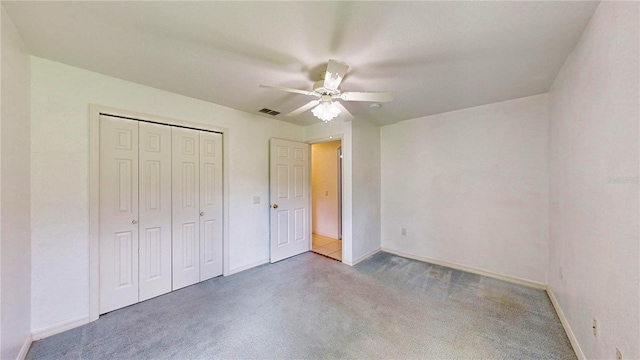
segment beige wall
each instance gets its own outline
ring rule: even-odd
[[[334,238],[338,238],[339,234],[338,207],[339,183],[338,178],[339,174],[338,169],[339,164],[338,159],[338,149],[341,145],[341,141],[333,141],[331,142],[314,144],[311,146],[312,160],[312,233]]]

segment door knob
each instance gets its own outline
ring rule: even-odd
[[[272,206],[274,209],[278,208],[278,205],[277,204],[273,204]]]
[[[204,216],[205,213],[204,212],[200,212],[199,214],[200,216]]]
[[[138,222],[138,221],[134,219],[133,221],[132,219],[132,224],[137,224]]]

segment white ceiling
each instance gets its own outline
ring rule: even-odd
[[[397,91],[396,99],[377,110],[369,109],[368,103],[342,102],[353,115],[382,125],[433,114],[547,92],[563,62],[576,43],[598,3],[594,2],[189,2],[176,1],[95,2],[1,2],[33,55],[256,114],[264,107],[284,112],[276,118],[304,126],[319,121],[308,112],[292,119],[283,115],[312,100],[305,96],[257,88],[263,83],[311,90],[313,80],[319,80],[319,69],[330,57],[349,63],[350,69],[341,87],[343,91]]]

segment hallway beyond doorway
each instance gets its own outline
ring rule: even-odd
[[[312,251],[319,254],[326,256],[335,260],[342,261],[342,242],[340,239],[336,239],[316,234],[312,234]]]

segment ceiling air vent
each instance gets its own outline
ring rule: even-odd
[[[281,113],[280,112],[272,110],[267,108],[264,108],[258,111],[261,113],[263,113],[268,114],[274,116],[275,116]]]

